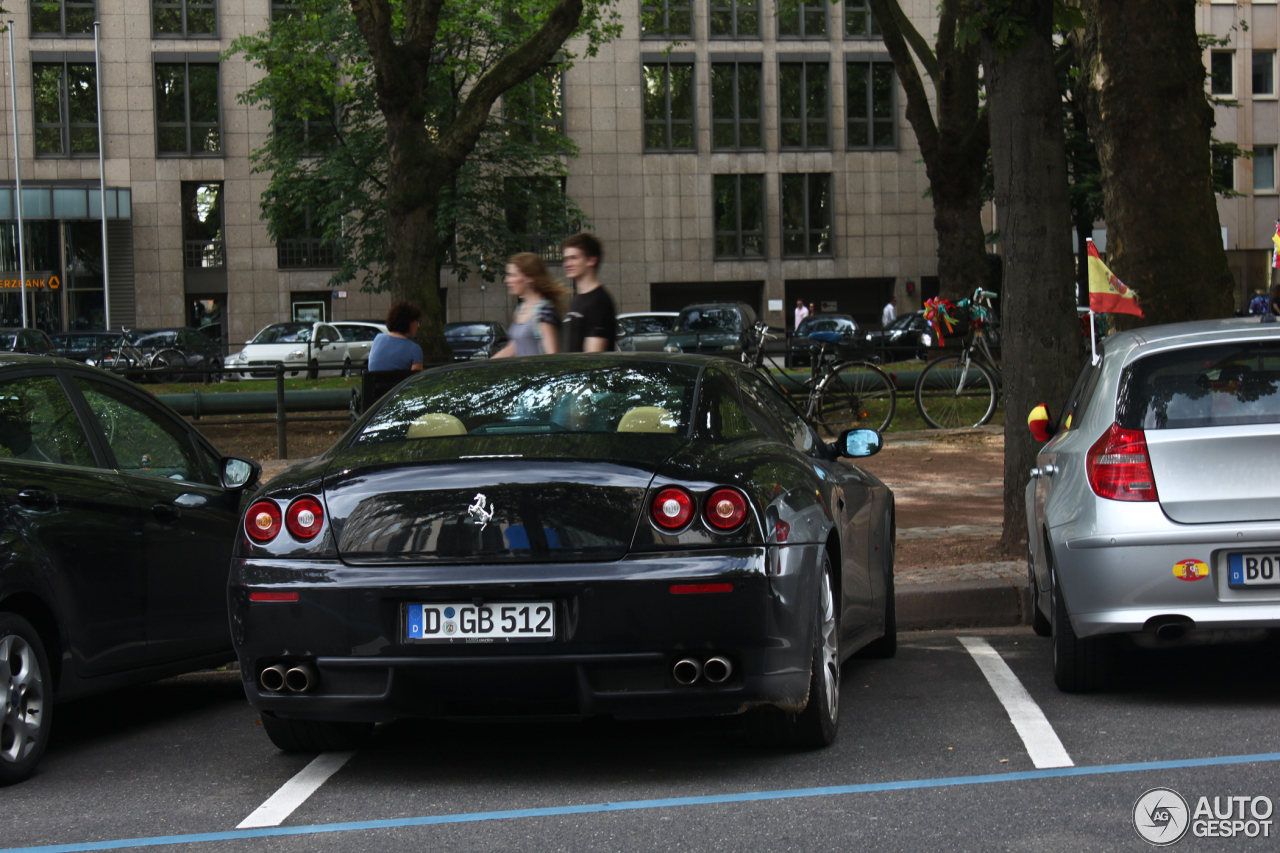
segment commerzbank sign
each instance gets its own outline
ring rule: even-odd
[[[31,272],[26,275],[26,287],[37,290],[57,290],[62,286],[59,276],[50,272]],[[21,286],[21,278],[19,273],[10,271],[0,271],[0,291],[7,290],[19,290]]]

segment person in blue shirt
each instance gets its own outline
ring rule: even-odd
[[[393,305],[388,312],[385,324],[389,331],[376,336],[370,349],[368,364],[368,371],[401,371],[406,370],[419,371],[423,369],[423,353],[421,347],[411,339],[420,326],[421,309],[408,302],[402,301]]]

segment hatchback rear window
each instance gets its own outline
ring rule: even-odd
[[[1171,429],[1273,423],[1280,423],[1280,341],[1195,347],[1162,353],[1143,358],[1128,367],[1122,379],[1118,397],[1117,420],[1121,427],[1129,429]]]

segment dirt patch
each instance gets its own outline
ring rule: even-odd
[[[277,436],[275,420],[247,419],[242,423],[231,425],[213,425],[190,419],[190,423],[211,441],[223,454],[252,459],[259,462],[277,459]],[[327,450],[346,430],[349,424],[345,421],[327,422],[300,422],[287,424],[286,434],[288,458],[296,460],[315,456]]]
[[[895,571],[903,571],[1005,561],[1011,558],[999,550],[999,536],[990,537],[945,539],[898,539],[895,551]]]
[[[933,441],[896,441],[892,435],[887,437],[885,447],[879,454],[863,461],[861,466],[893,488],[897,509],[897,527],[942,527],[955,525],[1001,523],[1003,516],[1003,487],[1004,441],[1001,435],[980,434],[944,437]]]

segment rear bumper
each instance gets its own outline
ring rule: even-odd
[[[804,545],[628,557],[617,562],[537,565],[348,567],[338,563],[235,560],[229,594],[233,633],[248,701],[257,709],[301,719],[382,721],[411,716],[606,714],[625,719],[732,714],[763,703],[798,711],[807,702],[814,588],[812,566],[818,565],[821,547]],[[556,607],[556,640],[536,643],[428,643],[408,640],[404,608],[411,602],[486,602],[553,601]],[[316,667],[317,687],[305,693],[269,692],[258,680],[264,666],[306,662]],[[702,661],[719,654],[732,662],[733,674],[721,684],[680,685],[671,674],[674,662],[688,656]],[[672,582],[731,582],[732,593],[671,594]],[[248,602],[250,589],[297,590],[298,602]]]

